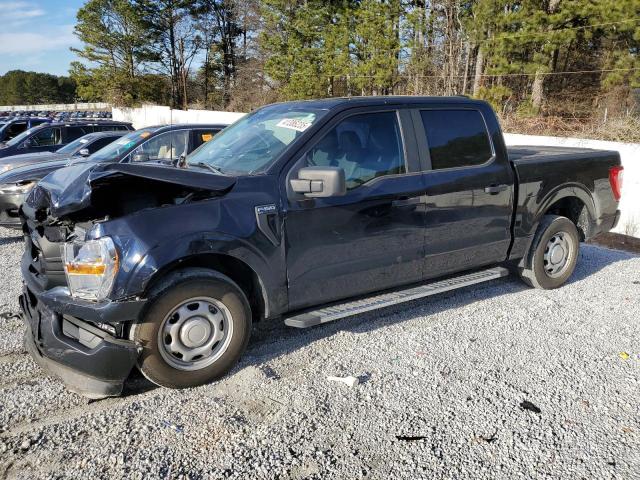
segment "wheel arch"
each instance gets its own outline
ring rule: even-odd
[[[549,194],[541,204],[535,221],[536,229],[545,215],[557,215],[566,217],[576,225],[582,241],[591,237],[597,216],[596,211],[596,205],[594,204],[592,195],[583,187],[576,185],[572,185],[563,187]]]
[[[231,255],[220,253],[200,253],[175,259],[161,268],[149,280],[145,289],[145,295],[166,278],[178,271],[193,268],[207,269],[218,272],[230,278],[244,293],[250,305],[254,322],[269,316],[269,308],[266,290],[263,282],[256,271],[245,262]]]

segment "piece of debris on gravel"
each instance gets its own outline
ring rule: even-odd
[[[14,232],[0,229],[0,264],[2,268],[0,335],[0,478],[38,479],[155,478],[313,479],[336,478],[470,478],[479,479],[548,478],[640,478],[640,357],[640,285],[640,256],[583,244],[576,272],[567,285],[551,292],[529,289],[514,277],[366,314],[307,330],[288,329],[278,321],[256,324],[250,345],[240,364],[225,378],[207,386],[184,390],[158,389],[134,372],[122,397],[90,402],[66,390],[62,384],[33,363],[22,347],[23,325],[14,315],[21,286],[18,263],[23,241]],[[364,373],[357,388],[344,388],[326,380],[328,374],[342,377]],[[539,412],[522,405],[529,401]],[[622,360],[619,352],[628,352],[629,358]]]

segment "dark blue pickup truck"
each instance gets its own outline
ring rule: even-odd
[[[64,380],[71,389],[91,397],[118,395],[134,365],[155,384],[174,388],[193,387],[213,380],[230,371],[246,347],[254,320],[280,318],[291,327],[304,328],[371,310],[503,277],[513,270],[531,287],[558,288],[574,273],[581,241],[613,228],[617,223],[622,169],[618,152],[562,148],[506,147],[496,116],[487,103],[464,98],[366,97],[273,104],[254,111],[172,166],[131,163],[71,166],[47,176],[32,191],[22,209],[26,247],[22,262],[24,294],[19,298],[27,325],[26,344],[33,357]]]

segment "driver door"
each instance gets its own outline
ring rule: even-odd
[[[358,114],[344,115],[320,132],[312,147],[296,163],[286,178],[288,202],[285,214],[286,255],[290,309],[298,309],[421,280],[424,254],[424,227],[425,221],[423,203],[424,182],[419,170],[419,164],[410,115],[406,111],[390,108],[382,111],[361,110]],[[341,167],[345,172],[347,191],[344,196],[321,198],[308,198],[292,192],[288,180],[297,177],[297,170],[308,166],[322,166]]]

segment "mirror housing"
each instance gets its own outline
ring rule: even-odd
[[[134,154],[131,161],[135,163],[140,162],[144,162],[149,161],[149,155],[145,153],[140,152]]]
[[[83,148],[78,152],[80,156],[85,157],[89,156],[90,154],[90,153],[89,149],[85,148]]]
[[[309,198],[316,198],[341,196],[346,194],[346,182],[344,169],[337,167],[305,167],[298,170],[298,178],[289,180],[291,187],[294,192],[303,194]]]
[[[20,146],[20,148],[29,148],[33,146],[33,143],[31,139],[29,138],[25,140],[24,140]]]

